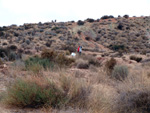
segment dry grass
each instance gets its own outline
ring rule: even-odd
[[[115,91],[116,90],[112,87],[105,84],[96,84],[98,85],[94,85],[93,88],[92,92],[89,97],[89,101],[88,104],[89,111],[93,112],[94,113],[110,113],[111,111],[112,103],[112,99],[115,94],[116,96]]]
[[[119,113],[128,113],[126,112],[135,113],[140,113],[138,112],[146,113],[150,112],[150,89],[150,80],[147,76],[146,70],[142,70],[142,72],[134,74],[132,71],[132,73],[125,81],[119,84],[120,85],[116,87],[119,93],[119,95],[120,96],[116,97],[115,110],[116,111]]]
[[[124,81],[117,81],[109,77],[103,67],[96,67],[97,71],[92,71],[91,69],[87,70],[83,70],[77,69],[75,71],[71,71],[70,69],[65,70],[60,70],[56,72],[48,71],[44,71],[39,74],[39,76],[35,76],[31,75],[26,77],[25,75],[22,80],[27,80],[29,84],[30,83],[32,82],[39,86],[43,89],[48,87],[49,86],[49,82],[54,84],[60,91],[60,97],[64,98],[59,102],[62,109],[67,109],[71,107],[73,109],[79,109],[84,110],[88,113],[133,113],[148,113],[150,108],[150,80],[148,74],[149,74],[148,67],[148,66],[144,67],[141,66],[134,68],[129,68],[130,73],[128,75]],[[55,102],[54,105],[48,104],[48,108],[54,107],[54,108],[58,110],[57,106],[59,105]]]

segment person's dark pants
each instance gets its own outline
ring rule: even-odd
[[[81,52],[79,52],[79,55],[81,55]]]

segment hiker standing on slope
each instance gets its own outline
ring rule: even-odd
[[[81,55],[82,51],[82,46],[80,46],[79,51],[79,55]]]
[[[79,45],[77,52],[79,53],[80,46]]]

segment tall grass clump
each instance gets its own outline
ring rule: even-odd
[[[111,77],[117,80],[123,80],[127,77],[129,72],[128,71],[128,67],[123,65],[116,65],[113,70],[112,73]]]
[[[12,106],[23,107],[33,108],[42,107],[50,106],[53,107],[59,107],[64,100],[64,94],[57,86],[57,85],[52,82],[50,82],[42,78],[33,78],[29,79],[19,79],[15,81],[12,85],[8,87],[7,92],[3,101],[7,104]]]
[[[114,95],[116,95],[115,90],[114,88],[105,84],[98,84],[94,86],[90,95],[88,98],[89,102],[88,100],[88,108],[90,112],[91,113],[112,113],[111,110],[111,109],[113,102]]]
[[[60,77],[60,84],[63,90],[64,91],[67,98],[66,105],[69,106],[74,107],[83,108],[87,107],[87,102],[88,96],[90,93],[91,88],[84,80],[76,78],[72,76],[68,76],[62,75]]]

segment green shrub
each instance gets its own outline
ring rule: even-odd
[[[107,74],[111,74],[114,68],[117,63],[117,61],[113,58],[111,58],[111,59],[107,61],[105,65],[105,69],[107,73]]]
[[[113,71],[111,77],[118,80],[124,80],[128,75],[128,67],[126,66],[120,65],[122,66],[118,65],[116,66],[115,66]]]
[[[64,95],[62,91],[53,83],[46,81],[48,80],[42,79],[40,77],[40,79],[32,78],[32,80],[20,79],[16,80],[7,90],[7,95],[5,97],[4,101],[5,103],[13,106],[22,107],[34,108],[46,106],[57,107],[59,107],[64,100]],[[43,83],[46,83],[46,85],[44,84],[40,84],[40,81],[42,80]]]
[[[37,57],[30,57],[29,59],[25,60],[25,66],[27,70],[31,70],[35,72],[39,72],[42,68],[46,69],[55,67],[54,66],[54,64],[52,61],[51,63],[49,59],[44,59]]]
[[[138,62],[140,62],[142,59],[142,57],[138,57],[133,55],[131,57],[130,55],[130,60],[134,60]]]

